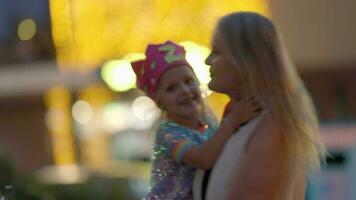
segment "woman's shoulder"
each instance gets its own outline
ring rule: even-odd
[[[237,194],[241,198],[245,195],[251,195],[251,193],[262,195],[267,199],[271,199],[272,196],[278,195],[288,189],[288,185],[284,184],[288,175],[288,152],[282,130],[278,127],[278,123],[274,120],[271,114],[268,112],[262,116],[258,125],[253,133],[247,146],[243,161],[235,169],[235,175],[233,176],[231,188],[235,189],[229,191],[229,195],[234,198]],[[256,178],[251,178],[252,176]]]
[[[267,111],[266,110],[265,114],[262,119],[260,125],[260,129],[264,130],[270,134],[272,134],[277,137],[279,137],[283,135],[282,127],[280,127],[280,126],[277,120],[278,120],[273,117],[271,112]]]
[[[270,112],[265,112],[251,139],[250,143],[252,144],[247,148],[266,148],[272,150],[278,150],[282,149],[286,147],[284,136],[285,138],[285,135],[282,129],[278,124],[274,118],[272,116]]]

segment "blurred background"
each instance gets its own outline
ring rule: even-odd
[[[350,0],[335,1],[331,0],[298,1],[284,0],[188,0],[184,1],[154,0],[0,0],[0,199],[49,199],[105,199],[135,200],[144,197],[148,185],[153,132],[152,128],[160,113],[153,103],[135,88],[135,76],[128,62],[142,58],[147,43],[161,43],[169,39],[180,43],[186,48],[188,61],[192,64],[201,82],[205,99],[219,118],[227,100],[225,96],[209,91],[206,86],[210,79],[204,60],[210,51],[209,46],[213,28],[219,17],[233,11],[255,11],[272,18],[279,25],[290,54],[314,100],[321,123],[321,132],[331,156],[320,174],[313,174],[308,189],[308,198],[314,200],[356,200],[356,110],[356,28],[354,24],[356,1]]]

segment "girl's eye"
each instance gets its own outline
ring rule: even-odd
[[[166,91],[169,92],[173,91],[175,87],[174,86],[170,86],[166,88]]]
[[[189,85],[194,83],[195,82],[191,79],[188,79],[184,82]]]

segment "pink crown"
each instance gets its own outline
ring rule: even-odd
[[[133,62],[131,64],[136,75],[137,79],[137,87],[145,92],[149,97],[154,98],[160,78],[165,71],[175,66],[180,65],[184,65],[188,67],[191,67],[185,58],[185,51],[183,47],[170,41],[168,41],[163,44],[152,44],[148,45],[145,54],[147,59]]]

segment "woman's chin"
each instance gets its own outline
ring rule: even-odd
[[[208,83],[208,88],[213,91],[216,92],[217,92],[216,89],[215,85],[212,81]]]
[[[225,93],[224,88],[217,86],[219,85],[214,84],[214,82],[209,82],[208,84],[208,88],[213,91],[219,93]]]

